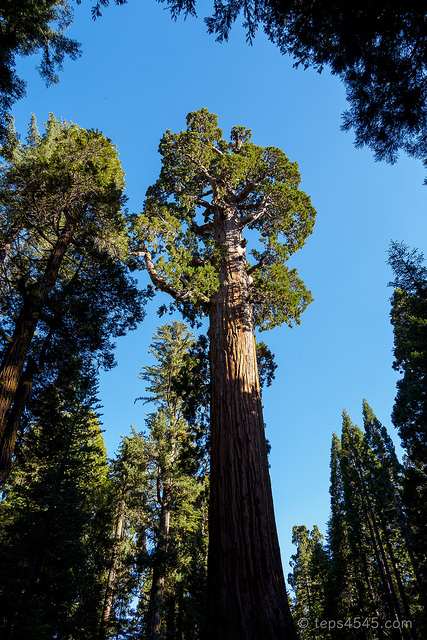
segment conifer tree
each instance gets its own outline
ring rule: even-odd
[[[198,376],[204,367],[204,351],[184,324],[176,322],[160,327],[153,338],[150,353],[155,356],[155,364],[142,368],[140,379],[147,383],[146,395],[139,399],[155,404],[155,410],[148,415],[144,432],[124,438],[118,456],[113,465],[116,491],[116,522],[100,639],[115,633],[157,639],[165,635],[172,640],[182,639],[199,640],[204,623],[207,544],[207,487],[208,467],[204,413],[197,404],[207,400]],[[131,601],[138,597],[137,611],[132,612]]]
[[[331,477],[331,495],[335,496],[337,486],[341,485],[341,518],[337,520],[337,511],[332,500],[332,513],[328,535],[331,558],[331,588],[344,570],[349,582],[349,597],[344,614],[352,618],[358,616],[362,622],[368,618],[374,619],[378,624],[376,629],[368,625],[360,631],[367,638],[387,637],[400,638],[419,638],[414,621],[417,617],[417,599],[414,595],[415,577],[398,510],[396,506],[400,483],[400,471],[392,443],[365,401],[364,406],[365,436],[344,411],[341,443],[334,435],[332,466],[335,470]],[[335,560],[343,557],[343,547],[336,546],[336,538],[345,530],[347,559],[346,566],[335,569]],[[340,605],[337,600],[330,608],[333,612]],[[351,637],[349,629],[343,631],[343,637]],[[388,622],[394,623],[393,628],[385,631]]]
[[[106,452],[95,410],[93,375],[80,360],[72,369],[63,370],[60,376],[33,400],[29,429],[23,438],[0,504],[0,626],[2,638],[21,640],[36,638],[72,637],[78,640],[88,640],[96,637],[101,613],[102,589],[106,567],[106,552],[112,515],[109,503],[110,493]]]
[[[425,383],[427,372],[427,272],[423,254],[416,250],[411,250],[402,243],[391,243],[388,262],[393,270],[394,277],[390,285],[395,288],[392,298],[391,320],[394,332],[394,368],[403,375],[397,384],[397,393],[391,419],[398,430],[406,453],[403,501],[411,527],[415,554],[425,591],[427,579],[427,545],[425,533],[425,515],[427,511],[427,399]]]
[[[179,598],[177,615],[170,610],[166,616],[169,627],[185,624],[183,618],[188,616],[189,610],[184,599],[191,602],[197,594],[201,599],[193,609],[196,615],[191,624],[186,620],[187,628],[192,628],[197,638],[203,619],[203,593],[194,594],[194,578],[191,571],[202,572],[206,554],[206,541],[201,536],[204,515],[203,508],[203,497],[207,472],[206,447],[199,437],[198,430],[185,419],[184,408],[186,397],[192,394],[192,388],[182,389],[183,368],[191,368],[191,360],[187,357],[195,340],[183,323],[174,323],[161,327],[154,336],[151,351],[156,357],[156,365],[143,367],[141,379],[148,383],[146,401],[154,402],[157,410],[147,417],[146,460],[146,491],[147,507],[150,515],[146,533],[153,549],[150,558],[152,577],[147,611],[144,624],[147,638],[158,639],[160,635],[167,593],[170,607],[174,608],[174,598]]]
[[[317,637],[320,632],[316,630],[316,624],[325,619],[325,592],[329,571],[327,554],[322,544],[323,538],[316,525],[310,533],[305,526],[294,526],[293,530],[292,543],[297,546],[297,553],[292,556],[291,565],[293,571],[288,577],[288,581],[294,593],[292,610],[295,621],[303,619],[308,621],[307,626],[300,626],[300,640],[310,640]],[[326,637],[322,629],[322,638]]]
[[[0,313],[2,317],[0,380],[0,458],[3,480],[7,473],[20,419],[29,395],[35,375],[47,367],[53,367],[52,354],[63,360],[69,342],[78,351],[92,358],[96,356],[108,366],[112,365],[111,337],[121,335],[142,319],[142,297],[128,273],[126,265],[127,243],[126,221],[122,212],[124,177],[114,146],[102,134],[60,121],[50,115],[44,135],[40,135],[33,116],[26,144],[20,143],[12,124],[1,153],[4,163],[1,168],[0,225]]]
[[[303,244],[312,230],[315,213],[306,194],[298,189],[300,177],[295,163],[291,163],[280,149],[259,147],[250,142],[251,132],[243,127],[233,127],[229,142],[223,139],[215,116],[204,109],[187,115],[187,130],[175,135],[167,131],[161,141],[162,168],[158,182],[148,190],[143,212],[134,225],[138,250],[155,287],[171,295],[177,306],[192,323],[205,315],[209,316],[211,391],[211,453],[207,635],[218,640],[250,638],[294,638],[295,634],[288,606],[275,524],[254,342],[254,325],[262,329],[297,322],[312,297],[294,270],[286,266],[287,259]],[[247,242],[253,242],[251,265],[247,257]]]

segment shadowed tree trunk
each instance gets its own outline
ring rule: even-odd
[[[171,498],[170,483],[166,483],[163,489],[163,494],[159,501],[161,504],[161,508],[159,520],[159,540],[156,548],[150,596],[147,630],[147,637],[151,640],[157,640],[160,636],[160,632],[162,620],[166,571],[166,558],[168,550],[168,540],[170,524],[171,506]]]
[[[24,289],[24,302],[20,311],[13,335],[6,349],[0,369],[0,437],[2,437],[6,428],[8,413],[15,400],[27,355],[43,308],[56,282],[62,261],[73,236],[75,228],[75,223],[66,225],[53,248],[40,283],[27,293]]]
[[[120,543],[122,539],[124,522],[126,509],[126,503],[123,498],[119,502],[115,528],[113,548],[108,576],[101,621],[98,639],[101,640],[107,640],[109,636],[108,629],[114,597],[114,591],[120,548]]]

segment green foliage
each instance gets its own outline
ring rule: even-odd
[[[81,48],[79,42],[64,35],[73,22],[74,12],[71,0],[3,0],[0,9],[0,138],[6,132],[8,113],[15,101],[25,96],[25,81],[17,75],[15,69],[17,56],[24,57],[36,54],[42,55],[37,68],[46,85],[58,83],[59,79],[57,71],[62,70],[64,59],[68,56],[75,61],[81,54]],[[97,0],[92,7],[92,14],[94,18],[100,15],[100,7],[109,5],[109,0]],[[115,4],[124,4],[127,0],[115,0]],[[77,5],[82,0],[75,0]]]
[[[145,294],[139,291],[129,273],[127,220],[122,210],[124,202],[124,175],[114,145],[99,132],[85,130],[75,124],[59,121],[50,113],[44,134],[40,134],[34,116],[31,121],[26,143],[20,143],[11,120],[7,139],[1,149],[2,165],[0,169],[0,314],[2,318],[1,340],[4,360],[23,334],[25,323],[31,324],[25,339],[32,344],[20,353],[21,364],[15,364],[18,370],[30,357],[36,363],[34,370],[40,372],[46,366],[55,371],[58,359],[70,358],[79,353],[109,368],[114,363],[112,338],[122,335],[142,320]]]
[[[394,332],[394,368],[404,376],[397,382],[397,393],[392,414],[393,423],[399,430],[399,434],[406,452],[403,501],[412,527],[415,550],[423,580],[427,580],[427,547],[425,539],[425,515],[427,507],[427,400],[425,384],[427,373],[427,272],[422,253],[412,250],[402,243],[392,243],[389,254],[389,263],[394,273],[394,278],[390,285],[396,288],[392,297],[391,320]]]
[[[393,444],[385,429],[377,419],[365,400],[363,404],[364,433],[343,413],[342,436],[333,435],[331,454],[331,514],[328,527],[327,544],[323,547],[316,527],[311,534],[305,527],[294,527],[293,541],[299,549],[292,562],[293,572],[288,578],[295,594],[293,612],[296,619],[307,618],[310,623],[300,636],[310,638],[321,632],[315,620],[345,621],[349,619],[352,623],[323,630],[321,638],[363,638],[374,640],[378,638],[413,637],[402,624],[403,636],[395,635],[392,629],[386,630],[386,620],[407,621],[421,635],[425,625],[422,584],[412,542],[413,525],[404,512],[402,498],[403,466],[398,462]],[[353,624],[354,619],[361,621],[358,628]]]
[[[285,322],[292,326],[312,299],[294,270],[287,267],[286,262],[295,251],[303,246],[313,227],[315,213],[308,196],[298,189],[300,178],[296,163],[291,163],[280,149],[273,147],[259,147],[250,142],[251,132],[243,127],[233,127],[229,142],[224,140],[215,115],[202,109],[187,115],[187,129],[176,135],[167,130],[161,141],[159,151],[162,156],[162,167],[159,180],[148,190],[143,212],[134,222],[136,252],[140,252],[155,286],[171,294],[184,315],[193,322],[198,315],[203,315],[218,291],[222,256],[227,250],[227,235],[224,221],[238,211],[240,229],[248,228],[247,238],[241,244],[242,260],[246,254],[246,243],[253,261],[247,264],[247,275],[256,324],[262,329],[268,329]]]
[[[195,384],[195,372],[200,370],[200,345],[182,322],[160,326],[153,338],[150,353],[155,356],[155,364],[143,367],[140,378],[146,383],[147,395],[140,399],[154,404],[155,410],[147,416],[145,432],[138,434],[134,429],[131,436],[123,438],[118,457],[113,464],[117,503],[124,501],[124,529],[117,557],[114,604],[109,623],[110,632],[125,637],[150,637],[153,633],[151,623],[152,613],[158,606],[162,620],[161,633],[174,640],[183,636],[190,640],[198,638],[203,622],[207,548],[207,465],[206,434],[199,420],[201,412],[195,409],[199,401],[204,400]],[[159,575],[165,581],[162,597],[153,595],[153,588]],[[135,597],[139,601],[134,611],[132,601]]]
[[[61,68],[65,55],[75,59],[80,55],[80,46],[76,41],[65,36],[65,32],[72,22],[73,14],[71,3],[67,0],[20,0],[19,2],[7,1],[2,2],[0,15],[0,127],[4,127],[5,113],[9,111],[14,102],[25,95],[25,82],[15,73],[15,64],[16,56],[27,56],[40,52],[42,56],[39,68],[40,73],[46,84],[58,82],[57,70]]]
[[[427,37],[425,7],[415,2],[404,3],[398,0],[394,0],[386,11],[381,0],[361,3],[346,3],[330,0],[224,0],[214,3],[213,15],[205,19],[210,33],[215,33],[220,41],[227,40],[231,28],[242,13],[248,41],[252,42],[258,27],[262,26],[271,41],[275,43],[283,54],[292,54],[297,65],[312,66],[320,72],[325,65],[344,82],[350,109],[344,114],[343,129],[355,129],[357,146],[368,145],[374,150],[376,158],[394,162],[401,149],[426,162],[427,95],[425,82]],[[175,18],[181,11],[185,14],[195,14],[195,3],[187,0],[162,0],[168,3]]]
[[[301,628],[300,633],[301,640],[310,640],[317,621],[324,619],[325,593],[325,585],[328,577],[329,565],[327,554],[322,544],[323,538],[316,525],[310,533],[305,526],[293,526],[292,542],[297,548],[297,553],[293,556],[290,564],[293,570],[288,577],[288,581],[294,593],[292,610],[295,623],[304,618],[310,621],[306,628]]]
[[[2,637],[10,639],[68,637],[84,640],[97,636],[112,516],[110,504],[111,493],[105,447],[96,414],[92,372],[79,362],[74,367],[62,370],[61,376],[34,399],[31,408],[30,428],[23,437],[0,503],[0,627]]]

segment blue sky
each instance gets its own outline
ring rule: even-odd
[[[397,375],[392,369],[393,336],[389,320],[390,270],[386,264],[389,241],[402,241],[427,253],[424,172],[422,164],[403,156],[394,166],[374,162],[371,151],[354,149],[352,133],[340,132],[341,114],[346,108],[344,87],[328,74],[295,68],[260,32],[251,48],[246,44],[244,30],[236,25],[227,44],[217,44],[212,36],[208,36],[202,18],[172,21],[167,11],[153,0],[130,0],[126,6],[105,8],[102,18],[92,22],[89,1],[76,8],[76,21],[68,33],[83,44],[83,56],[77,61],[66,61],[59,84],[46,89],[34,68],[35,58],[20,60],[18,70],[28,82],[27,97],[14,107],[17,128],[24,137],[32,111],[41,125],[50,112],[85,127],[99,129],[116,143],[126,175],[130,211],[140,211],[147,187],[156,180],[160,168],[159,141],[165,129],[182,130],[187,112],[205,107],[216,114],[226,137],[234,124],[252,128],[254,143],[281,147],[292,161],[298,161],[303,189],[310,195],[318,214],[313,235],[291,261],[316,299],[303,315],[301,326],[291,329],[283,326],[261,336],[274,352],[278,366],[275,382],[263,395],[267,435],[272,445],[270,460],[277,523],[286,575],[292,552],[291,531],[293,524],[317,525],[324,533],[329,515],[329,460],[332,431],[340,432],[343,407],[360,426],[362,398],[366,398],[376,414],[397,441],[390,419]],[[138,330],[117,341],[117,368],[101,376],[100,392],[106,443],[111,457],[132,423],[137,430],[143,429],[146,406],[133,401],[145,391],[137,375],[150,361],[147,354],[153,331],[170,318],[158,319],[156,309],[165,298],[158,297],[147,307],[147,318]],[[198,2],[199,16],[209,14],[210,2]],[[141,274],[141,284],[148,283],[146,274]]]

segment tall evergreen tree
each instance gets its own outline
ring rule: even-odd
[[[0,212],[0,279],[2,284],[0,297],[2,356],[0,367],[0,438],[2,475],[7,474],[20,417],[25,406],[34,377],[48,363],[51,368],[53,351],[62,360],[68,343],[72,342],[75,350],[87,353],[92,359],[96,355],[108,366],[112,364],[111,337],[122,334],[142,319],[142,297],[129,275],[125,264],[127,251],[126,221],[122,212],[124,183],[124,176],[113,144],[98,132],[81,129],[76,125],[57,121],[52,114],[41,137],[33,117],[26,145],[19,142],[12,126],[2,150]]]
[[[299,551],[293,558],[293,573],[288,576],[294,592],[293,612],[296,619],[307,619],[307,624],[301,631],[303,638],[340,638],[347,640],[415,639],[424,637],[425,627],[424,593],[416,557],[413,550],[411,525],[406,516],[401,497],[403,469],[397,458],[391,439],[365,400],[363,404],[364,434],[344,411],[341,439],[333,433],[331,454],[331,514],[328,526],[327,545],[323,547],[316,527],[311,534],[304,526],[294,527],[294,541]],[[320,622],[323,616],[326,626],[322,629]]]
[[[332,512],[328,535],[332,571],[330,587],[345,574],[349,580],[348,598],[344,614],[352,618],[356,616],[362,621],[369,617],[379,622],[377,630],[368,625],[360,628],[361,637],[372,638],[382,637],[405,638],[419,638],[414,621],[417,617],[416,576],[411,561],[411,554],[398,505],[398,496],[400,489],[401,471],[390,439],[368,405],[364,402],[365,436],[344,412],[341,443],[334,435],[332,460],[331,495],[335,497],[339,486],[340,500],[339,512],[332,499]],[[344,531],[346,544],[336,545],[337,536],[341,538]],[[329,606],[332,611],[339,606],[339,601],[332,602]],[[335,568],[335,561],[345,559],[344,565]],[[351,637],[350,631],[343,629],[343,637]],[[394,624],[393,628],[386,631],[386,622]]]
[[[78,362],[72,371],[68,368],[32,402],[31,427],[24,436],[10,477],[5,486],[1,504],[0,547],[0,625],[2,638],[21,640],[35,638],[71,637],[83,640],[96,637],[101,613],[102,589],[106,567],[106,552],[112,516],[109,504],[110,493],[106,452],[97,417],[93,385],[93,372],[84,370],[83,362]]]
[[[292,543],[297,546],[297,553],[292,556],[291,565],[293,571],[288,577],[288,581],[294,593],[292,612],[295,620],[308,620],[308,625],[300,628],[300,640],[314,640],[321,637],[325,638],[324,632],[319,630],[319,621],[325,620],[325,604],[326,586],[329,573],[329,563],[326,551],[322,545],[323,537],[320,533],[318,527],[314,526],[311,532],[304,526],[293,526]]]
[[[389,263],[393,271],[394,277],[390,285],[395,288],[392,298],[391,320],[394,332],[394,368],[403,375],[397,384],[397,393],[391,419],[397,428],[406,452],[403,497],[404,508],[411,527],[415,555],[423,585],[427,584],[427,545],[425,533],[425,515],[427,511],[427,397],[426,390],[427,368],[427,271],[422,253],[416,250],[411,250],[402,243],[392,243],[389,252]]]
[[[184,625],[187,630],[185,637],[198,637],[203,620],[204,598],[203,577],[206,554],[206,538],[202,534],[204,514],[205,479],[207,475],[207,452],[204,438],[199,438],[199,430],[185,419],[184,407],[186,395],[191,395],[192,389],[187,389],[184,396],[182,385],[184,369],[191,368],[192,363],[187,356],[196,341],[182,322],[160,327],[154,337],[151,351],[156,358],[156,365],[143,367],[141,379],[148,383],[146,401],[154,402],[157,410],[147,417],[146,462],[147,478],[146,495],[150,518],[147,527],[147,535],[151,542],[150,564],[152,568],[152,579],[144,625],[147,637],[155,639],[160,638],[163,616],[165,612],[169,636],[179,638],[179,631],[175,634],[172,629],[180,626],[182,635]],[[203,583],[196,586],[201,577]],[[170,608],[166,612],[166,602]],[[191,621],[191,611],[195,616]]]
[[[118,456],[113,465],[116,491],[116,521],[100,636],[102,640],[111,636],[155,638],[167,637],[171,640],[198,640],[201,636],[204,620],[207,546],[207,487],[208,467],[206,427],[204,417],[206,410],[199,407],[200,402],[208,402],[205,383],[198,378],[205,366],[205,351],[202,340],[196,341],[184,323],[174,323],[160,327],[154,336],[150,352],[155,358],[155,364],[142,368],[141,379],[147,384],[145,396],[140,399],[154,404],[155,410],[147,416],[145,432],[124,438]],[[138,598],[138,605],[134,611],[132,600]]]
[[[99,640],[106,640],[111,637],[123,638],[134,637],[138,630],[134,620],[132,604],[139,596],[144,583],[148,578],[148,571],[138,566],[139,558],[146,554],[146,529],[148,525],[148,511],[146,493],[146,470],[147,462],[145,438],[133,431],[133,435],[122,438],[118,453],[112,464],[113,499],[114,513],[111,544],[109,549],[108,568],[104,589],[101,621],[98,636]]]
[[[254,639],[296,637],[287,600],[274,517],[255,351],[254,324],[265,329],[285,323],[293,325],[312,298],[293,269],[286,267],[287,258],[303,245],[312,228],[315,213],[306,194],[298,189],[300,178],[296,165],[288,160],[282,151],[274,147],[262,148],[250,142],[251,132],[243,127],[233,127],[230,142],[224,141],[215,116],[204,109],[187,115],[187,130],[177,134],[165,133],[160,144],[163,165],[159,179],[148,191],[143,213],[135,223],[138,248],[153,284],[172,296],[184,316],[194,322],[202,315],[209,315],[211,390],[211,453],[208,592],[208,637],[237,640],[249,636]],[[251,251],[254,263],[248,264],[246,244],[258,234],[258,242]],[[251,230],[244,239],[244,229]]]

